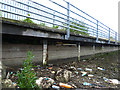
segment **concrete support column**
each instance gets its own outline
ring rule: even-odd
[[[109,44],[109,51],[111,51],[111,46]]]
[[[80,61],[80,43],[78,43],[78,61]]]
[[[43,65],[46,65],[48,60],[48,47],[47,40],[43,40],[43,57],[42,55],[43,59],[42,58],[43,61]]]
[[[93,45],[93,54],[95,54],[95,45]]]
[[[114,45],[114,50],[116,50],[116,47]]]
[[[102,51],[104,51],[104,45],[102,45]]]

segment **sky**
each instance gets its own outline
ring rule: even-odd
[[[120,0],[67,0],[65,1],[69,1],[69,2],[77,7],[83,11],[87,13],[96,19],[98,19],[98,20],[106,25],[112,29],[116,31],[118,31],[118,3]],[[62,10],[53,4],[49,3],[49,0],[32,0],[46,5],[51,8],[59,10],[59,11]],[[63,0],[52,0],[59,3],[64,6],[67,6]]]

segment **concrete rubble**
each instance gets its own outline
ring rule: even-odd
[[[56,71],[55,75],[55,79],[61,82],[68,82],[71,78],[72,72],[65,69],[58,69],[60,70]]]
[[[36,85],[37,83],[38,87],[43,88],[51,88],[49,87],[53,85],[55,81],[53,79],[45,77],[40,77],[40,78],[36,80]]]

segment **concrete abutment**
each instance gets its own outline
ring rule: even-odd
[[[32,51],[33,56],[34,54],[34,58],[33,62],[37,63],[36,62],[44,64],[44,65],[47,64],[48,61],[50,61],[54,60],[56,63],[58,59],[60,60],[70,58],[74,58],[74,57],[78,58],[75,60],[80,60],[80,57],[83,56],[91,55],[99,53],[109,52],[118,50],[118,46],[110,45],[99,44],[91,43],[75,42],[68,42],[64,41],[54,40],[53,41],[48,39],[38,39],[38,41],[36,40],[37,43],[29,42],[30,43],[21,42],[23,43],[12,42],[8,40],[8,42],[3,42],[2,59],[4,65],[15,65],[22,64],[23,62],[23,60],[25,60],[27,56],[27,51]]]

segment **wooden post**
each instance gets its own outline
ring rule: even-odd
[[[80,61],[80,43],[78,43],[78,61]]]
[[[43,40],[43,65],[46,65],[48,60],[48,47],[47,40]]]

